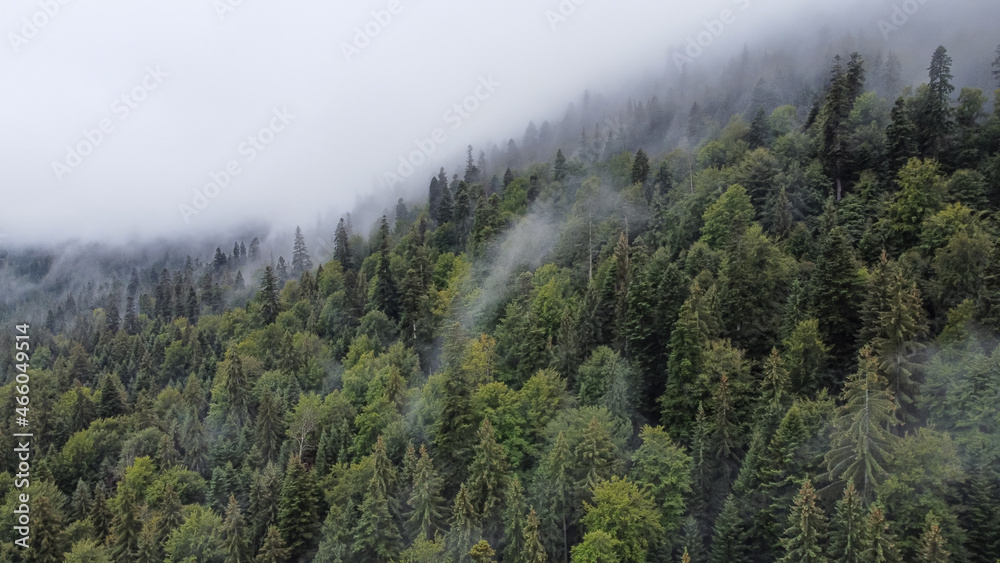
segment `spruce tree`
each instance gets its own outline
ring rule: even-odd
[[[853,482],[848,482],[843,497],[836,503],[836,512],[832,522],[830,533],[830,543],[828,551],[830,560],[848,563],[869,563],[866,542],[868,535],[867,527],[869,523],[868,517],[865,513],[863,504],[856,491]]]
[[[928,69],[929,77],[928,87],[922,105],[918,110],[918,121],[917,125],[919,150],[924,157],[938,157],[946,146],[947,139],[952,129],[951,113],[952,114],[950,95],[956,90],[951,82],[952,78],[951,69],[952,60],[943,46],[939,46],[934,52]]]
[[[554,443],[540,469],[544,484],[543,502],[547,528],[555,528],[562,541],[560,553],[564,553],[568,558],[569,550],[569,538],[568,533],[570,521],[575,504],[576,496],[576,486],[571,475],[572,463],[570,447],[565,435],[561,430],[557,436]]]
[[[949,563],[951,554],[946,548],[946,541],[942,534],[939,522],[933,512],[929,512],[925,520],[924,530],[920,539],[920,546],[918,555],[920,563]]]
[[[525,539],[523,531],[527,524],[526,518],[528,508],[520,478],[515,474],[509,479],[505,493],[505,506],[503,510],[504,544],[503,552],[505,561],[516,561],[525,550]]]
[[[259,291],[256,297],[261,306],[261,313],[265,324],[272,324],[277,317],[279,309],[278,281],[274,269],[270,266],[266,266],[262,277]]]
[[[282,485],[278,511],[277,523],[283,539],[293,557],[299,557],[311,547],[316,537],[319,522],[318,509],[318,495],[311,472],[307,470],[298,457],[292,456],[289,460]]]
[[[251,559],[251,553],[247,544],[244,520],[235,496],[231,495],[229,499],[226,515],[222,530],[223,536],[223,545],[226,552],[225,563],[249,563]]]
[[[303,273],[311,270],[313,265],[307,249],[301,229],[296,227],[293,250],[292,261],[292,269],[291,273],[293,277],[300,277]]]
[[[108,506],[104,489],[100,484],[95,487],[94,498],[89,514],[90,519],[93,524],[98,539],[103,539],[108,535],[113,517]]]
[[[742,560],[744,540],[742,530],[743,525],[739,513],[739,502],[731,493],[727,498],[715,523],[712,539],[711,563],[729,563]]]
[[[109,540],[112,549],[111,554],[112,560],[116,563],[132,563],[138,553],[140,538],[142,530],[141,507],[137,491],[120,485],[118,494],[114,499],[113,516],[110,526],[111,536]]]
[[[399,314],[399,293],[391,269],[391,258],[389,250],[389,230],[386,217],[382,216],[379,225],[379,245],[377,253],[376,271],[374,285],[371,291],[373,308],[380,310],[393,320],[398,320]]]
[[[886,172],[889,178],[895,178],[897,173],[906,165],[910,158],[917,156],[918,152],[916,129],[911,119],[903,97],[898,97],[890,114],[890,122],[886,129]]]
[[[278,528],[272,525],[268,527],[266,535],[263,540],[263,544],[255,559],[255,563],[287,563],[292,555],[291,550],[286,545]]]
[[[595,416],[589,423],[582,435],[582,439],[574,452],[577,472],[580,477],[577,486],[585,499],[589,498],[594,487],[601,481],[609,479],[620,471],[620,462],[617,458],[616,448],[606,427],[600,423]]]
[[[877,504],[872,504],[869,512],[867,524],[865,528],[866,534],[864,540],[865,550],[864,554],[866,562],[877,563],[902,563],[893,538],[889,532],[889,526],[885,519],[883,508]]]
[[[450,529],[446,537],[447,550],[456,563],[470,563],[469,552],[474,544],[480,539],[481,530],[478,517],[471,503],[465,483],[462,483],[454,501]]]
[[[842,394],[844,404],[838,412],[831,437],[831,448],[825,457],[830,478],[854,483],[863,501],[868,503],[873,499],[875,488],[887,475],[887,466],[892,449],[893,435],[887,430],[894,422],[894,406],[884,380],[878,373],[878,360],[873,354],[870,348],[866,347],[859,354],[859,369],[850,376]]]
[[[407,523],[407,530],[412,538],[422,537],[429,540],[434,538],[438,532],[442,531],[446,509],[444,498],[441,493],[443,486],[443,481],[433,466],[433,461],[428,453],[425,445],[421,445],[419,458],[414,469],[412,493],[408,501],[411,510]]]
[[[547,563],[548,557],[541,542],[540,529],[540,524],[535,509],[531,507],[528,514],[527,521],[524,527],[522,536],[524,548],[520,555],[520,560],[514,559],[519,563]]]
[[[479,443],[474,447],[473,458],[468,471],[468,494],[474,509],[479,516],[484,531],[490,539],[494,538],[500,527],[500,512],[503,502],[502,498],[510,468],[503,446],[496,442],[495,432],[489,419],[485,417],[478,432]]]
[[[826,237],[812,282],[811,308],[825,337],[825,341],[832,343],[834,356],[840,360],[841,364],[848,362],[854,351],[854,343],[859,324],[857,308],[857,268],[852,247],[843,228],[835,227]]]
[[[785,554],[780,563],[825,563],[827,560],[823,554],[822,546],[826,533],[826,518],[818,504],[818,499],[810,481],[806,479],[794,501],[792,509],[789,515],[789,525],[782,540]]]
[[[643,185],[648,181],[651,169],[649,159],[645,151],[639,148],[633,160],[631,171],[631,183]]]

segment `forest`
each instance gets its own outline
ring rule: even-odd
[[[398,203],[371,226],[340,218],[329,256],[321,256],[300,229],[277,261],[257,237],[219,245],[211,257],[149,250],[142,259],[94,260],[95,279],[3,299],[4,326],[30,324],[31,548],[15,547],[18,410],[14,328],[0,336],[4,385],[0,390],[0,561],[115,563],[441,562],[468,563],[994,562],[1000,559],[1000,356],[1000,93],[955,84],[948,50],[926,52],[926,82],[904,86],[896,56],[842,52],[818,76],[773,78],[782,56],[743,55],[714,88],[689,107],[654,97],[626,102],[606,123],[546,122],[489,153],[468,148],[465,166],[431,175],[425,197]],[[56,258],[39,250],[5,253],[0,270],[28,285],[50,278]],[[1000,46],[990,72],[1000,87]]]

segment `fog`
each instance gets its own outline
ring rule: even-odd
[[[462,162],[468,143],[480,150],[521,136],[528,121],[558,120],[585,90],[614,98],[676,87],[682,73],[707,72],[748,49],[795,49],[799,43],[828,37],[831,44],[847,33],[863,35],[901,54],[907,79],[918,81],[936,44],[946,44],[955,59],[956,84],[985,87],[1000,14],[996,2],[946,2],[942,0],[815,2],[764,0],[679,1],[535,0],[482,1],[378,0],[348,3],[305,0],[280,3],[261,0],[173,0],[161,3],[118,0],[6,0],[0,19],[5,43],[0,49],[0,231],[2,245],[90,241],[114,243],[226,233],[262,221],[286,231],[297,225],[312,229],[328,218],[362,207],[391,206],[396,197],[422,198],[429,177],[443,165],[449,173]],[[701,49],[687,49],[700,32],[707,39]]]

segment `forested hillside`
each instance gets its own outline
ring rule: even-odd
[[[82,288],[67,281],[4,303],[4,324],[31,323],[31,549],[13,547],[18,474],[14,330],[2,334],[5,384],[0,393],[0,436],[3,560],[93,562],[630,562],[993,562],[1000,558],[1000,230],[1000,96],[952,83],[951,58],[943,46],[930,57],[925,85],[900,85],[898,62],[842,52],[811,90],[809,77],[784,76],[792,91],[743,75],[753,95],[714,92],[683,112],[656,97],[621,107],[621,120],[585,127],[579,142],[559,143],[566,124],[530,126],[523,139],[489,155],[470,148],[464,172],[435,174],[422,201],[403,201],[373,226],[340,220],[328,260],[298,231],[283,256],[265,255],[258,238],[225,243],[213,255],[91,265],[104,276]],[[47,279],[54,258],[42,252],[5,255],[2,268],[28,285]],[[743,106],[720,120],[719,107]],[[992,73],[1000,80],[1000,47]]]

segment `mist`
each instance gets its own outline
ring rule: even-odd
[[[467,144],[484,151],[521,136],[529,120],[556,122],[567,116],[567,103],[592,113],[575,117],[593,125],[601,106],[580,104],[583,91],[609,102],[636,95],[673,96],[689,104],[699,93],[686,85],[710,81],[717,68],[734,60],[745,47],[756,53],[783,49],[800,57],[821,81],[842,44],[865,41],[901,56],[906,81],[919,82],[935,45],[954,47],[956,84],[989,87],[988,69],[1000,7],[988,2],[945,3],[941,0],[815,3],[768,0],[725,0],[698,4],[641,0],[624,4],[595,0],[481,2],[381,0],[345,4],[302,1],[279,4],[253,0],[180,0],[166,4],[117,1],[10,0],[0,18],[7,44],[1,50],[0,125],[7,134],[0,141],[0,245],[18,246],[79,241],[118,244],[231,233],[253,222],[286,232],[300,224],[314,236],[329,236],[323,227],[352,209],[367,221],[402,198],[423,198],[427,179],[443,165],[450,175],[463,161]]]

